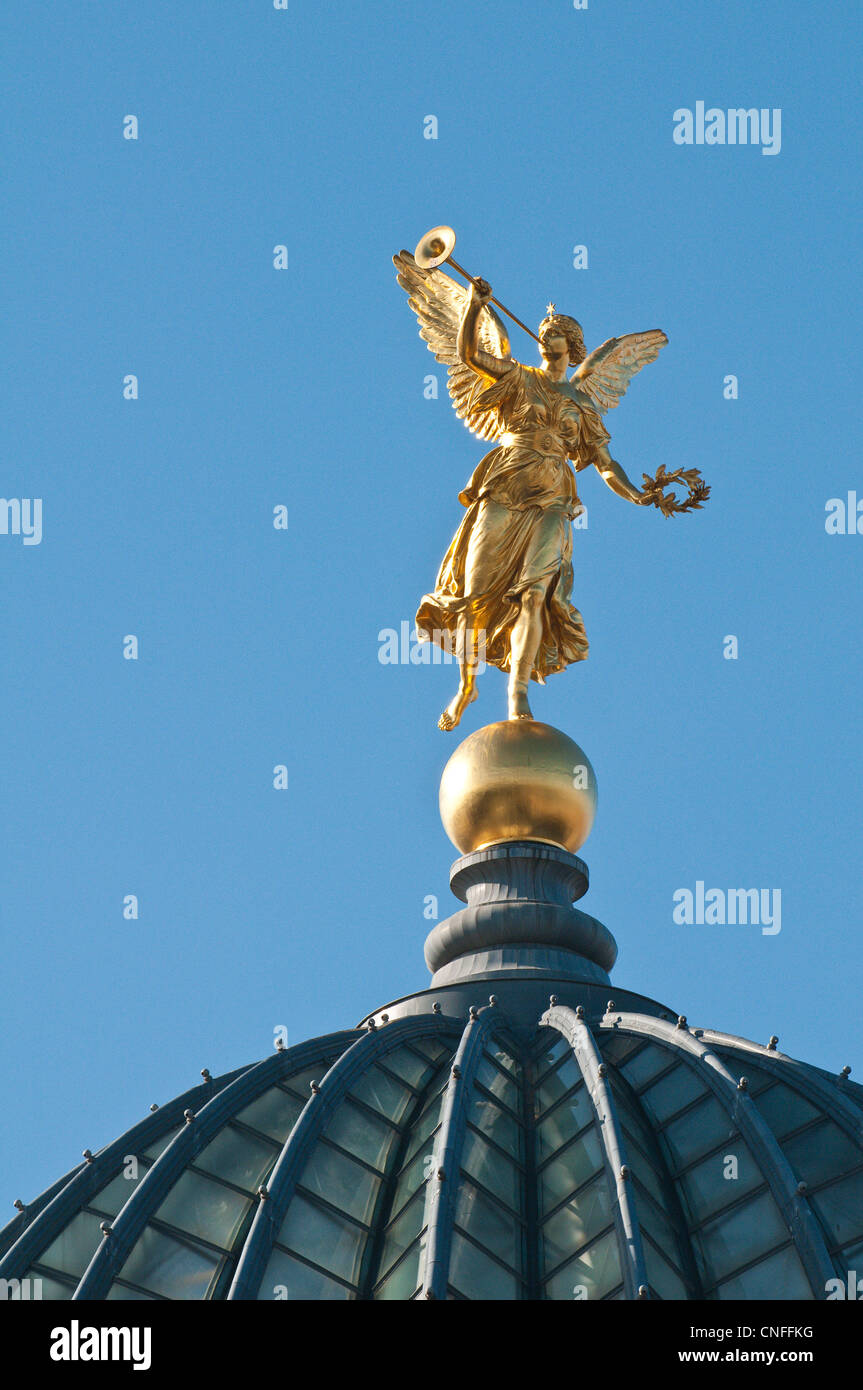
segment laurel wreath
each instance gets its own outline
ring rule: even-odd
[[[660,465],[654,477],[643,473],[643,494],[645,502],[655,506],[666,516],[689,511],[700,508],[710,495],[710,486],[704,482],[699,469],[679,469],[672,472],[667,472],[664,465]],[[674,491],[663,491],[675,483],[685,484],[688,489],[688,495],[685,500],[679,501]]]

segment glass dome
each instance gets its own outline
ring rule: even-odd
[[[154,1112],[20,1211],[0,1236],[0,1277],[24,1282],[11,1296],[25,1296],[39,1279],[43,1299],[392,1300],[818,1299],[863,1258],[863,1088],[758,1044],[690,1025],[651,1000],[622,991],[612,1001],[596,982],[566,980],[536,1008],[541,979],[516,979],[512,970],[499,972],[493,1003],[471,1007],[463,984],[434,986],[371,1015],[356,1029],[319,1038],[202,1084]]]

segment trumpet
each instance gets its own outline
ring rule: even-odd
[[[425,270],[435,269],[444,264],[449,265],[469,283],[474,286],[477,280],[456,261],[451,255],[456,243],[456,234],[452,228],[442,224],[429,230],[418,244],[414,253],[414,260],[419,268]],[[538,343],[539,337],[496,298],[492,297],[490,301]]]

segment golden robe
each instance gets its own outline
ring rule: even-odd
[[[591,400],[567,382],[554,383],[541,369],[516,364],[479,394],[472,405],[471,414],[496,410],[501,426],[501,443],[481,460],[459,499],[468,510],[441,564],[434,592],[423,597],[415,619],[419,635],[457,653],[466,626],[485,636],[479,654],[488,663],[509,671],[511,629],[518,615],[521,595],[530,587],[545,590],[542,636],[531,677],[538,682],[587,655],[588,643],[581,615],[569,600],[572,588],[572,521],[580,505],[570,457],[575,459],[577,472],[596,460],[596,449],[610,439]]]

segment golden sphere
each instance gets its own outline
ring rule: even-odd
[[[528,840],[545,842],[575,852],[585,843],[593,824],[596,804],[596,780],[594,770],[582,749],[566,735],[551,726],[531,720],[502,721],[475,731],[458,746],[443,770],[440,789],[440,815],[447,834],[462,854],[503,841]]]

